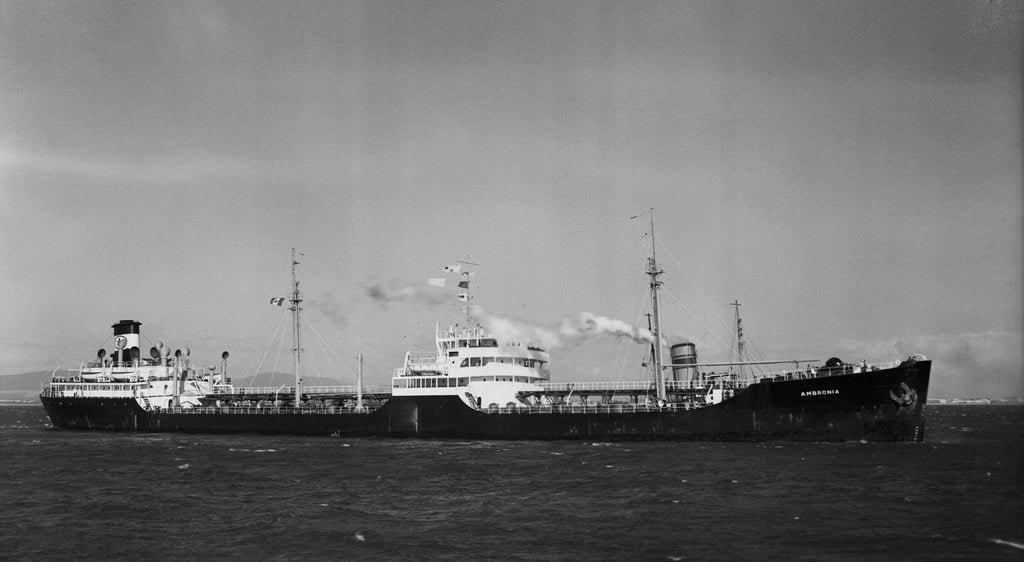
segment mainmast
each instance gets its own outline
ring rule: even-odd
[[[737,347],[738,379],[743,380],[744,356],[744,351],[745,343],[743,337],[742,321],[739,312],[740,303],[736,300],[728,305],[735,307],[735,323],[737,339]]]
[[[301,385],[300,366],[301,358],[300,331],[300,315],[302,299],[296,274],[296,267],[299,263],[296,259],[296,255],[303,255],[292,248],[292,281],[293,289],[290,301],[291,305],[290,309],[293,314],[293,339],[294,345],[293,349],[294,363],[295,391],[295,407],[298,408],[301,400]]]
[[[661,283],[657,278],[664,272],[657,267],[656,258],[653,211],[653,207],[651,213],[651,254],[647,273],[651,278],[650,284],[652,303],[654,345],[653,343],[657,399],[663,401],[667,398],[662,362],[661,330],[658,295],[658,291]]]

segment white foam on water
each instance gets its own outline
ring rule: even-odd
[[[1024,550],[1024,544],[992,538],[991,542],[998,544],[1009,546],[1019,549]]]

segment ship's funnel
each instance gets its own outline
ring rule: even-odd
[[[122,320],[112,326],[116,349],[130,349],[133,347],[138,347],[140,342],[140,329],[141,323],[133,320]]]
[[[695,344],[691,342],[683,342],[670,346],[670,354],[672,366],[672,377],[673,381],[686,382],[694,380],[696,376],[696,368],[685,365],[696,365],[697,359]]]

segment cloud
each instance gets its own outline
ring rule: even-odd
[[[937,398],[965,398],[984,397],[995,398],[1024,397],[1024,336],[1021,332],[990,331],[945,335],[924,335],[901,337],[885,340],[862,341],[848,340],[839,343],[846,361],[855,361],[865,358],[879,360],[904,358],[915,353],[921,353],[933,361],[929,396]]]
[[[191,156],[186,158],[146,162],[130,162],[120,159],[97,157],[79,157],[62,154],[20,150],[6,145],[0,152],[0,176],[8,175],[16,171],[31,171],[61,174],[82,178],[150,183],[161,183],[190,181],[225,175],[249,177],[253,175],[256,162],[234,158],[217,159]]]

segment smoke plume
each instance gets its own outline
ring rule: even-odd
[[[500,341],[533,342],[548,350],[561,347],[569,343],[578,342],[592,337],[609,336],[627,338],[639,343],[652,343],[655,339],[653,333],[648,330],[636,327],[626,322],[587,312],[580,313],[576,318],[564,318],[560,324],[554,327],[538,326],[530,323],[487,315],[478,307],[473,307],[472,312],[479,322]]]
[[[435,291],[426,291],[415,286],[399,287],[393,284],[389,285],[379,281],[369,281],[363,284],[364,293],[380,306],[396,302],[408,302],[427,305],[436,305],[453,300]]]

